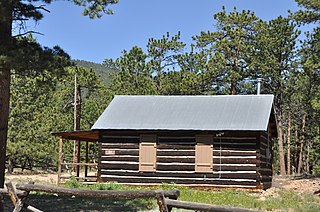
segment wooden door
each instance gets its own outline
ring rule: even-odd
[[[213,172],[213,136],[207,135],[198,135],[200,136],[196,136],[195,156],[195,172],[202,173],[208,173]]]
[[[154,135],[142,135],[140,136],[139,155],[139,171],[144,172],[155,172],[156,170],[156,162],[157,154],[156,156],[157,151],[156,140],[156,136]]]

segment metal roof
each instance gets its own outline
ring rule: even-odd
[[[233,130],[266,131],[268,124],[273,102],[273,95],[235,95],[213,96],[127,96],[121,95],[115,97],[96,122],[91,129],[95,130],[100,129],[104,129],[143,130],[206,130],[210,131]]]

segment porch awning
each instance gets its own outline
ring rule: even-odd
[[[51,133],[52,135],[62,137],[63,139],[74,140],[85,141],[94,142],[98,141],[99,137],[99,132],[97,131],[90,130],[88,131],[73,131],[55,132]]]

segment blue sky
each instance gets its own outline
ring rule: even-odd
[[[214,22],[213,15],[221,10],[224,5],[228,11],[231,11],[236,6],[238,11],[245,9],[253,11],[257,16],[264,20],[272,20],[280,15],[287,16],[287,10],[296,11],[298,8],[294,0],[184,0],[120,0],[119,4],[112,6],[115,14],[111,16],[106,15],[99,19],[91,20],[87,17],[82,16],[82,12],[83,8],[79,7],[68,1],[57,0],[47,7],[51,12],[45,13],[45,17],[39,23],[29,22],[28,24],[29,30],[35,30],[45,35],[35,35],[36,38],[42,45],[51,47],[58,44],[61,47],[74,59],[81,59],[100,63],[107,58],[118,58],[123,50],[128,50],[135,46],[145,47],[149,38],[160,38],[168,32],[173,35],[180,31],[182,40],[189,45],[192,41],[191,37],[198,34],[202,31],[214,30]]]

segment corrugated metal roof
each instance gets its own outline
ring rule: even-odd
[[[223,96],[116,96],[102,114],[91,129],[115,129],[138,130],[211,130],[215,131],[226,130],[239,130],[262,131],[266,131],[271,112],[273,101],[273,95],[227,95]]]

